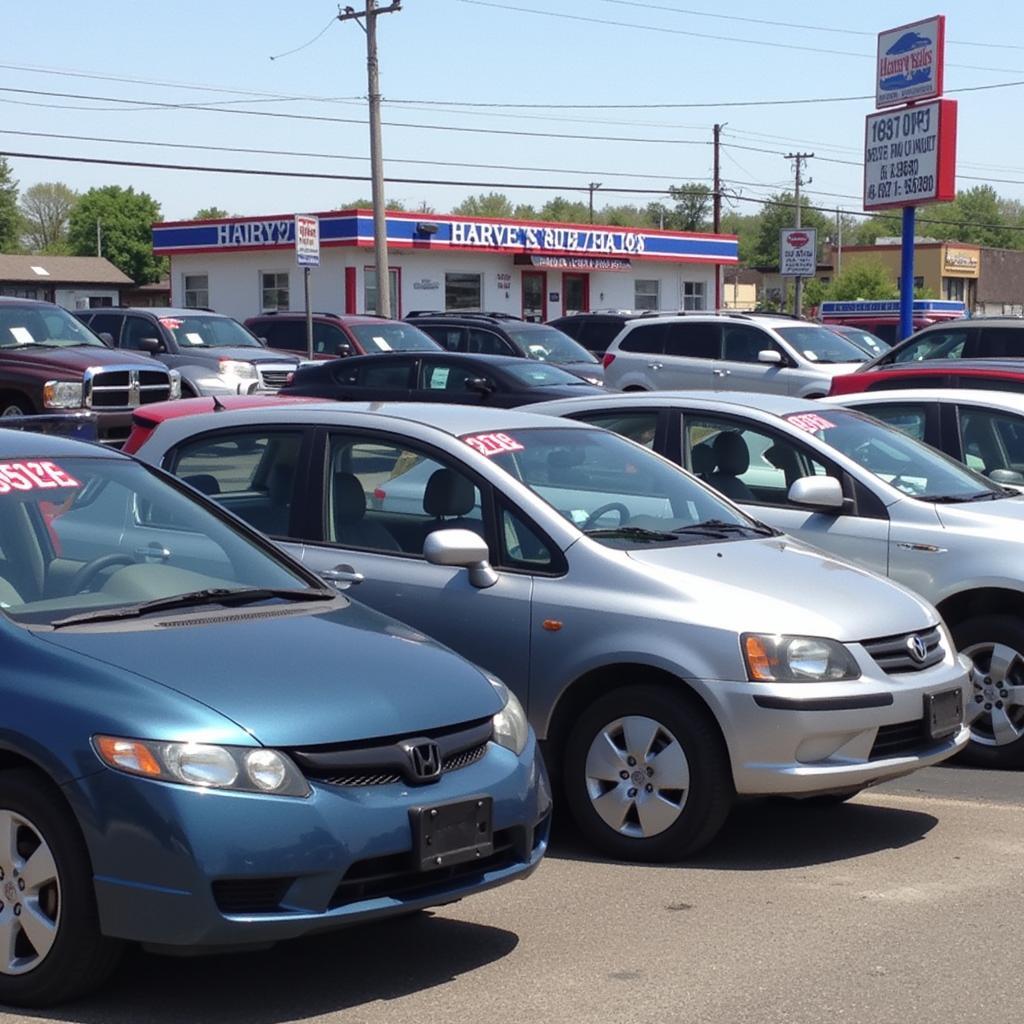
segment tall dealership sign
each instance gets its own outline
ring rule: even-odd
[[[875,89],[877,113],[867,115],[865,129],[864,185],[863,204],[865,211],[903,208],[902,253],[900,283],[900,338],[911,334],[912,327],[915,209],[919,204],[952,201],[956,195],[955,181],[957,101],[942,99],[944,61],[945,17],[941,15],[882,32],[878,36]]]

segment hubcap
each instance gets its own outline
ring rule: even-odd
[[[0,412],[0,417],[6,418],[8,417],[23,416],[24,414],[23,410],[16,405],[10,405],[2,408]]]
[[[39,831],[30,821],[17,812],[0,809],[0,934],[0,973],[11,975],[23,974],[37,967],[47,956],[57,936],[61,907],[60,882],[52,853]]]
[[[596,812],[607,825],[619,833],[634,838],[650,838],[670,828],[682,813],[689,793],[690,773],[688,762],[682,747],[671,731],[655,720],[644,716],[629,716],[614,720],[597,733],[588,752],[585,769],[587,791]]]
[[[1001,746],[1014,742],[1024,736],[1024,655],[1004,644],[980,643],[963,650],[975,662],[972,674],[973,696],[966,710],[967,721],[970,726],[972,740],[982,745]]]

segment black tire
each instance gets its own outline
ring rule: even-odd
[[[0,397],[0,419],[12,416],[29,415],[35,414],[35,410],[31,402],[25,397],[16,393],[6,393]]]
[[[28,830],[27,840],[40,837],[52,853],[59,889],[55,901],[56,935],[50,948],[37,965],[24,973],[10,973],[5,959],[0,959],[0,1003],[13,1006],[40,1007],[61,1003],[98,987],[116,967],[123,944],[100,935],[89,855],[81,834],[60,792],[42,775],[25,768],[0,772],[0,809],[12,812],[30,822],[38,837]],[[54,898],[52,888],[47,894],[52,902]],[[8,905],[4,914],[13,912]],[[12,880],[13,872],[5,877]]]
[[[985,681],[990,659],[985,650],[993,645],[1004,645],[1020,655],[1013,668],[1011,674],[1018,685],[1024,685],[1024,623],[1017,617],[1006,615],[977,616],[952,626],[953,639],[958,650],[970,654],[976,660],[975,685],[975,692],[970,699],[980,694],[983,708],[985,703]],[[1024,734],[1012,741],[999,744],[994,743],[991,712],[983,714],[971,724],[972,737],[967,747],[960,755],[958,760],[971,765],[985,768],[1014,769],[1024,768]],[[1007,710],[1009,716],[1020,729],[1024,729],[1024,708],[1015,706]],[[998,689],[990,695],[998,701],[1002,701]],[[993,712],[998,713],[997,705],[993,703]]]
[[[595,847],[614,859],[647,862],[677,861],[698,851],[715,837],[729,814],[735,796],[729,760],[717,727],[709,712],[695,698],[682,691],[655,685],[636,685],[610,692],[585,710],[571,732],[564,752],[562,781],[567,805],[582,834]],[[607,794],[620,789],[619,783],[587,782],[587,759],[595,740],[612,724],[633,715],[656,721],[682,748],[689,770],[689,784],[674,822],[663,830],[651,835],[630,835],[617,830],[600,816],[594,805],[589,786],[608,786]],[[638,806],[647,797],[636,791],[635,805],[622,827],[642,830]],[[626,779],[619,795],[628,797],[631,779]]]
[[[643,387],[633,385],[635,386],[628,386],[623,389],[624,392],[645,392],[649,389]]]

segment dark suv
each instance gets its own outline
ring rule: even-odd
[[[552,326],[524,321],[509,314],[461,312],[417,312],[407,317],[448,351],[480,355],[517,356],[557,364],[591,384],[604,385],[604,371],[600,362],[588,351],[563,332]]]
[[[97,439],[107,443],[122,443],[130,431],[132,411],[140,405],[180,397],[180,375],[143,354],[113,351],[103,340],[66,310],[52,303],[25,299],[0,297],[0,415],[5,418],[44,413],[81,413],[83,418],[94,422]]]
[[[1003,316],[948,320],[925,327],[863,367],[862,372],[910,363],[939,359],[1024,359],[1024,318]]]
[[[371,315],[343,315],[326,312],[316,312],[312,314],[314,359],[330,359],[352,355],[376,354],[391,351],[432,351],[439,348],[431,338],[410,324]],[[245,326],[272,347],[305,356],[308,352],[305,314],[300,312],[270,312],[246,319]]]
[[[300,363],[293,355],[268,350],[263,342],[230,317],[208,310],[189,308],[110,307],[77,313],[78,317],[96,333],[109,338],[114,347],[147,353],[181,374],[184,396],[245,394],[277,391]]]
[[[592,353],[602,356],[611,342],[621,331],[626,324],[632,320],[645,315],[642,311],[622,310],[600,310],[592,312],[582,312],[554,319],[548,322],[549,325],[567,334]]]

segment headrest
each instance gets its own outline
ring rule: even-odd
[[[188,484],[205,495],[215,495],[221,492],[218,480],[211,474],[194,474],[182,477],[182,481]]]
[[[436,518],[451,516],[465,516],[473,509],[475,502],[475,487],[468,478],[448,468],[442,468],[434,472],[428,480],[423,499],[423,506],[426,513]]]
[[[716,456],[711,444],[701,443],[691,449],[691,458],[694,475],[705,476],[713,473],[716,465]]]
[[[735,431],[728,431],[720,433],[714,440],[713,446],[717,467],[717,472],[728,476],[740,476],[749,469],[750,461],[749,452],[746,444],[741,435]]]
[[[353,473],[343,472],[335,474],[333,481],[334,520],[336,525],[350,525],[363,519],[366,509],[366,500],[364,488],[358,478]]]

